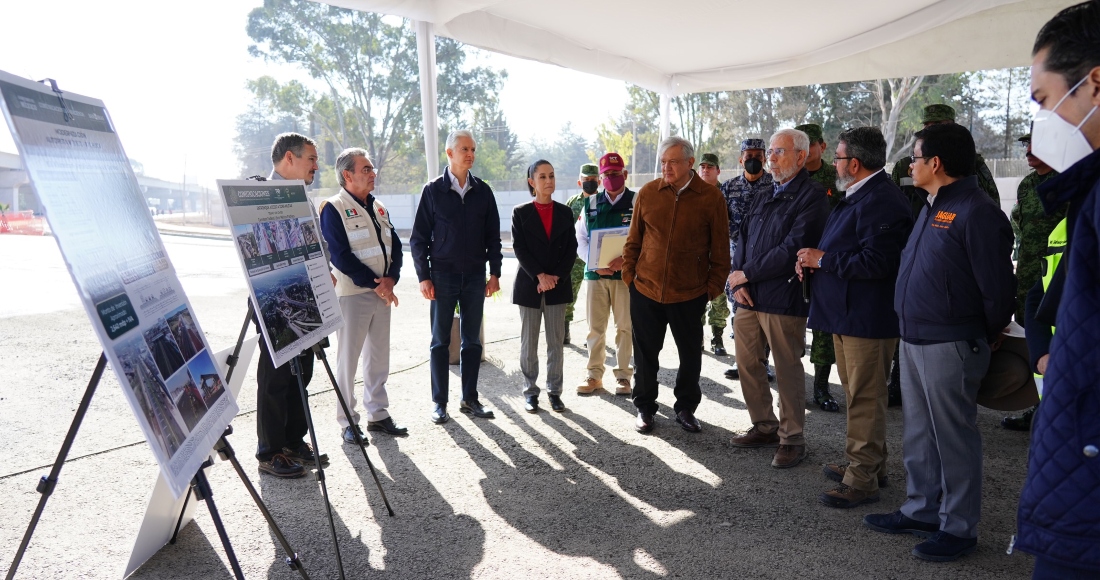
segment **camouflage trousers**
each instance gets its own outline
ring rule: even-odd
[[[832,365],[836,362],[833,339],[833,335],[830,333],[814,330],[811,335],[813,336],[810,354],[810,362],[815,365]]]
[[[726,294],[722,293],[711,301],[710,301],[701,320],[707,325],[721,329],[725,329],[729,318],[731,314]]]
[[[571,271],[571,276],[572,294],[573,298],[571,302],[567,304],[565,312],[565,319],[568,324],[573,320],[575,304],[577,300],[579,289],[584,278],[585,268],[585,262],[577,258]]]

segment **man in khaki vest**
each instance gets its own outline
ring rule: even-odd
[[[363,401],[367,414],[367,429],[397,435],[407,434],[407,428],[396,425],[388,410],[388,398],[385,385],[389,372],[391,307],[399,304],[393,288],[399,279],[402,262],[401,243],[384,206],[371,195],[377,174],[366,150],[350,147],[341,152],[336,162],[336,172],[342,191],[323,202],[321,208],[321,229],[329,248],[331,263],[344,324],[338,332],[337,383],[352,415],[346,417],[342,407],[337,406],[337,420],[343,428],[342,438],[348,443],[356,443],[356,430],[361,439],[354,387],[357,363],[362,359],[364,386]]]

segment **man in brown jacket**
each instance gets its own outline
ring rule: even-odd
[[[663,177],[645,184],[637,194],[632,222],[623,254],[622,277],[629,287],[636,373],[632,400],[638,410],[636,430],[644,434],[653,431],[657,409],[659,354],[663,346],[666,327],[671,330],[680,358],[675,387],[675,419],[685,431],[698,432],[702,429],[693,414],[701,400],[699,381],[701,371],[703,326],[702,318],[706,304],[721,293],[730,270],[727,211],[724,198],[718,188],[703,181],[692,169],[695,163],[693,145],[682,138],[672,137],[660,143],[659,154]]]

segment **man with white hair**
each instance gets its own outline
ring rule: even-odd
[[[707,303],[722,292],[729,269],[728,218],[724,196],[716,186],[706,183],[692,168],[695,164],[693,145],[680,137],[670,137],[659,145],[659,155],[663,176],[646,184],[638,191],[628,238],[623,251],[622,278],[630,289],[630,302],[636,370],[633,401],[638,411],[635,429],[643,434],[653,431],[657,409],[659,354],[663,347],[666,328],[670,329],[679,355],[674,404],[675,419],[685,431],[698,432],[702,429],[693,414],[702,399],[699,381],[702,361],[703,315]]]
[[[490,186],[469,172],[475,160],[476,142],[468,130],[451,132],[446,141],[447,167],[442,175],[424,186],[410,238],[410,245],[422,296],[431,301],[432,340],[430,347],[430,366],[433,407],[430,420],[440,425],[450,419],[446,409],[449,397],[449,346],[456,304],[459,308],[461,392],[460,411],[481,418],[494,418],[494,412],[478,401],[477,383],[483,348],[480,338],[485,298],[499,291],[502,260],[499,214],[495,197]],[[490,271],[486,279],[486,262]]]
[[[801,130],[783,129],[772,136],[767,154],[768,168],[774,180],[773,192],[756,196],[739,229],[728,282],[738,306],[734,319],[735,353],[740,365],[740,380],[745,402],[754,426],[746,434],[732,438],[732,446],[750,448],[779,446],[772,460],[772,467],[783,468],[795,467],[807,456],[803,431],[806,405],[804,370],[800,359],[805,353],[805,336],[809,305],[796,278],[792,276],[799,249],[818,246],[829,212],[826,190],[810,177],[805,167],[810,139]],[[770,344],[774,359],[780,403],[780,418],[776,418],[763,361],[765,344]]]
[[[357,365],[362,358],[363,380],[363,402],[367,412],[367,430],[403,436],[408,430],[396,424],[389,413],[386,383],[389,375],[391,307],[399,304],[393,288],[399,280],[402,263],[402,244],[383,204],[372,195],[375,186],[376,170],[365,149],[349,148],[341,152],[336,161],[336,175],[342,190],[321,204],[321,230],[330,250],[333,276],[337,279],[335,290],[345,323],[338,332],[337,386],[343,395],[352,416],[346,416],[343,407],[338,405],[336,411],[344,442],[354,444],[362,440],[354,386]]]

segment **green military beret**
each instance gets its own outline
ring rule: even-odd
[[[703,154],[699,163],[701,165],[705,164],[720,168],[719,160],[717,155],[712,153]]]
[[[820,126],[816,124],[803,124],[795,127],[795,129],[806,133],[809,138],[811,144],[824,142],[822,130]]]
[[[587,163],[580,166],[580,177],[599,176],[599,169],[597,165],[591,163]]]
[[[935,104],[924,107],[923,114],[922,123],[954,122],[956,117],[956,111],[951,107],[944,104]]]
[[[1032,137],[1031,133],[1028,133],[1018,138],[1017,140],[1022,143],[1030,143],[1032,139]]]

